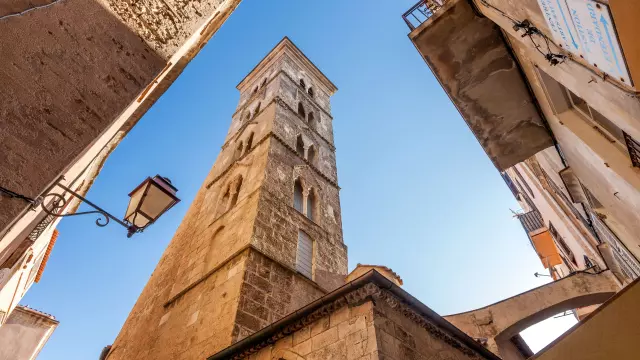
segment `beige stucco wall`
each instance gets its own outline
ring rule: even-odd
[[[58,321],[51,316],[25,307],[18,307],[10,316],[7,322],[0,329],[0,359],[13,360],[35,360],[38,354],[41,350],[58,325]]]
[[[564,360],[569,359],[592,360],[633,360],[638,359],[638,339],[640,339],[640,311],[638,311],[638,303],[640,303],[640,282],[636,282],[621,292],[614,298],[593,313],[589,317],[578,324],[532,358],[536,360]]]
[[[531,171],[525,163],[521,163],[515,166],[529,187],[520,191],[526,192],[530,189],[533,196],[528,195],[540,213],[547,228],[550,222],[565,241],[575,256],[577,263],[577,270],[585,268],[584,254],[594,260],[602,268],[607,267],[596,248],[595,239],[591,238],[584,226],[571,218],[572,215],[567,213],[560,205],[558,200],[551,195],[542,185],[540,181]],[[558,168],[554,161],[545,163],[544,158],[540,165],[544,168],[548,174],[555,174],[556,179],[550,179],[563,189],[564,187],[557,173],[563,167]],[[562,264],[556,266],[562,277],[567,275],[572,271],[566,265]],[[554,147],[540,153],[553,159]],[[512,179],[518,179],[517,185],[520,180],[513,169],[509,169],[507,172]],[[525,210],[529,210],[527,202],[521,201],[521,205]]]
[[[489,18],[501,27],[514,51],[545,117],[569,164],[581,181],[604,206],[603,211],[607,217],[606,222],[635,256],[640,258],[640,239],[636,235],[640,232],[640,169],[633,167],[623,144],[612,144],[605,139],[574,111],[555,108],[549,98],[549,94],[538,76],[536,67],[585,100],[590,106],[637,140],[640,138],[640,102],[636,96],[632,96],[634,89],[610,79],[605,81],[598,73],[597,69],[579,59],[568,60],[558,66],[551,66],[533,46],[528,38],[523,38],[514,31],[512,22],[493,9],[483,5],[480,1],[475,1],[481,11]],[[494,5],[519,20],[529,19],[537,27],[546,34],[552,36],[546,26],[537,1],[528,0],[517,5],[509,1],[495,1]],[[563,50],[552,45],[552,51],[562,54]]]

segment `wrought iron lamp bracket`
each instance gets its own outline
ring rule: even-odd
[[[34,209],[40,206],[43,211],[48,214],[55,217],[68,217],[92,214],[99,214],[99,215],[95,222],[97,226],[104,227],[108,225],[111,220],[128,229],[127,237],[131,237],[132,235],[143,231],[144,229],[119,219],[82,196],[71,189],[59,183],[56,185],[61,188],[67,193],[71,195],[71,198],[67,199],[62,195],[54,192],[36,198],[32,205]],[[67,214],[59,214],[67,206],[67,202],[74,198],[74,197],[86,204],[95,209],[96,210],[79,212]],[[54,199],[47,204],[46,199],[48,198],[52,198]]]

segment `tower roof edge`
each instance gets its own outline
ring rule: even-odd
[[[246,84],[251,77],[251,75],[260,71],[273,59],[278,55],[287,50],[294,56],[307,65],[309,70],[311,70],[314,74],[323,84],[329,92],[329,95],[333,95],[338,89],[316,65],[297,47],[289,37],[284,36],[282,40],[276,44],[272,50],[241,80],[236,87],[239,90]]]

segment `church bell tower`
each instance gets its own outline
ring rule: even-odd
[[[337,89],[288,38],[284,38],[239,84],[240,100],[232,119],[230,129],[216,161],[177,231],[140,296],[106,358],[112,360],[162,359],[171,360],[203,359],[265,327],[343,284],[347,271],[347,251],[343,241],[330,98]]]

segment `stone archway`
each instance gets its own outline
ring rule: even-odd
[[[584,272],[578,272],[559,280],[542,286],[482,308],[463,313],[445,316],[445,319],[472,337],[479,339],[486,339],[487,348],[507,360],[517,360],[526,359],[511,340],[526,328],[561,312],[591,305],[601,304],[615,294],[620,289],[611,270],[598,273]]]

